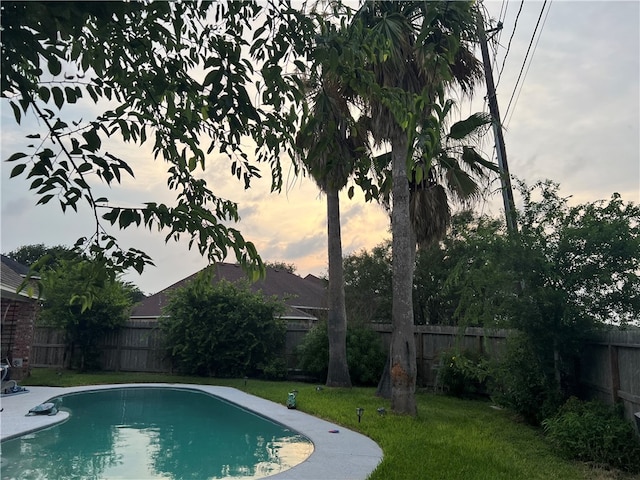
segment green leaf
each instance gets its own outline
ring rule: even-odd
[[[91,164],[87,162],[85,162],[78,166],[78,172],[81,173],[87,172],[89,171],[93,168]]]
[[[38,89],[38,93],[40,97],[45,103],[49,101],[51,94],[50,90],[47,88],[43,86],[42,86]]]
[[[113,208],[112,210],[106,213],[102,216],[102,218],[108,221],[113,225],[117,220],[119,216],[120,212],[120,208]]]
[[[12,109],[17,123],[20,124],[21,118],[21,112],[19,107],[12,101],[10,101],[10,105]]]
[[[6,161],[6,162],[10,162],[18,160],[27,156],[25,153],[19,152],[11,155]]]
[[[28,164],[17,164],[12,170],[10,174],[10,178],[16,177],[17,176],[21,174],[25,169],[27,165]]]
[[[87,91],[94,102],[95,103],[99,102],[98,101],[98,96],[96,92],[96,89],[91,85],[87,85],[86,88]]]
[[[60,109],[63,106],[64,102],[64,96],[62,90],[58,87],[57,86],[52,88],[52,93],[54,98],[54,102],[56,106]]]
[[[48,59],[48,64],[47,62],[49,72],[54,76],[56,76],[60,74],[62,69],[62,66],[60,61],[54,56],[53,56]]]
[[[39,199],[36,205],[41,204],[45,204],[49,202],[54,196],[53,194],[49,194],[44,196]]]
[[[86,147],[82,147],[86,150],[93,152],[97,151],[101,145],[101,141],[94,128],[90,130],[82,133],[83,137],[87,143]]]
[[[131,210],[126,209],[121,212],[121,213],[119,217],[119,227],[122,229],[126,228],[132,223],[135,221],[135,216],[133,211]]]
[[[77,96],[75,90],[69,87],[65,87],[65,92],[67,100],[67,102],[72,104],[77,102]]]

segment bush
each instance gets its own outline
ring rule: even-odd
[[[296,348],[296,353],[298,360],[298,366],[304,373],[310,375],[323,382],[327,379],[329,351],[327,326],[326,322],[321,322],[311,328],[302,341]]]
[[[267,299],[260,293],[254,293],[244,286],[240,286],[224,281],[212,285],[209,278],[204,277],[174,291],[160,321],[167,345],[167,351],[175,367],[182,373],[205,376],[240,377],[247,375],[277,376],[283,369],[276,359],[283,354],[286,331],[284,323],[277,318],[283,309],[282,303],[273,298]]]
[[[624,419],[620,408],[609,406],[597,401],[583,402],[572,396],[559,410],[556,415],[542,422],[547,437],[556,449],[568,458],[582,461],[593,462],[613,467],[633,473],[640,472],[640,440],[637,436],[632,425]]]
[[[380,337],[377,333],[363,326],[349,326],[347,332],[347,359],[352,383],[358,385],[375,385],[379,380],[383,370],[386,356],[383,350]],[[329,354],[329,348],[326,322],[321,322],[309,331],[297,349],[297,353],[299,360],[299,367],[306,373],[315,377],[320,381],[325,382],[327,377]]]
[[[437,382],[448,394],[459,397],[472,397],[486,393],[486,384],[488,373],[488,361],[483,355],[478,352],[467,350],[453,349],[441,353],[440,358],[440,368],[438,374]]]
[[[364,326],[348,328],[347,335],[347,354],[350,376],[353,383],[359,385],[377,385],[383,372],[386,356],[383,350],[380,335],[374,331]]]
[[[262,371],[262,377],[267,380],[282,380],[286,379],[287,375],[287,366],[286,362],[283,358],[279,357],[271,360],[270,362],[265,365],[261,365],[260,368]]]
[[[492,397],[495,402],[510,409],[519,414],[530,424],[539,425],[542,420],[554,415],[564,400],[555,380],[552,365],[545,365],[536,354],[531,345],[524,336],[517,336],[508,339],[506,351],[500,359],[492,363],[490,367],[489,390]]]

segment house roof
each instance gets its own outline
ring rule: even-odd
[[[29,272],[29,267],[23,265],[4,255],[0,255],[0,284],[1,296],[5,298],[19,299],[24,300],[30,296],[25,289],[17,294],[18,289],[23,282],[26,276]]]
[[[314,319],[313,311],[327,310],[326,287],[324,281],[312,275],[303,278],[288,271],[267,267],[265,278],[250,284],[249,288],[254,292],[261,291],[266,297],[275,296],[284,301],[287,307],[283,317],[287,319]],[[135,307],[131,315],[131,319],[145,319],[156,318],[160,316],[163,308],[167,303],[168,294],[177,288],[185,286],[197,276],[200,271],[159,292],[144,299]],[[216,272],[211,282],[215,283],[223,279],[233,283],[247,280],[246,274],[238,264],[218,263],[212,267]]]

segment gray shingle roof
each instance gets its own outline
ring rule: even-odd
[[[265,279],[250,284],[250,290],[255,291],[261,291],[266,297],[276,296],[287,304],[287,310],[282,317],[292,319],[314,319],[313,311],[323,311],[327,309],[326,288],[323,280],[310,274],[304,278],[284,270],[267,267]],[[195,278],[198,272],[145,299],[135,307],[131,315],[131,319],[158,318],[167,302],[167,294],[174,289],[184,286]],[[246,274],[238,264],[219,263],[211,268],[215,269],[214,283],[222,279],[234,283],[246,280]]]
[[[29,268],[19,263],[4,255],[0,255],[0,281],[2,297],[10,297],[14,298],[19,297],[25,297],[29,295],[24,290],[19,294],[15,293],[24,280],[29,271]]]

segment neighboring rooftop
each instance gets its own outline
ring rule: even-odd
[[[2,295],[4,297],[20,298],[28,296],[27,292],[16,293],[18,289],[23,282],[26,276],[29,272],[29,267],[19,263],[4,255],[0,255],[0,280]]]
[[[312,320],[317,318],[315,313],[327,310],[326,287],[324,280],[309,274],[304,278],[285,270],[278,269],[271,267],[266,267],[266,274],[265,278],[250,284],[250,289],[255,292],[260,291],[267,297],[276,296],[288,306],[283,318],[293,320]],[[131,315],[131,319],[152,319],[160,316],[163,308],[167,303],[168,293],[175,289],[184,286],[194,279],[201,272],[198,272],[145,299],[135,307]],[[211,267],[216,270],[212,282],[215,283],[223,279],[233,283],[241,282],[247,280],[246,274],[238,264],[219,263]]]

